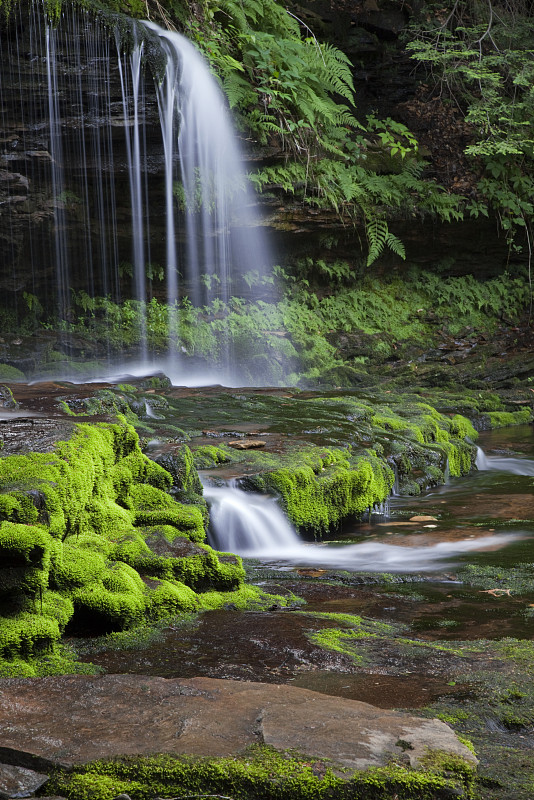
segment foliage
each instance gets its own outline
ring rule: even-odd
[[[395,763],[382,767],[363,770],[349,770],[341,777],[322,761],[292,752],[280,753],[268,746],[251,746],[241,753],[228,758],[175,757],[168,755],[95,762],[77,768],[70,773],[58,771],[46,788],[71,800],[109,800],[125,792],[135,800],[147,800],[155,796],[232,798],[238,800],[321,800],[351,797],[355,800],[382,800],[393,797],[403,800],[443,800],[451,796],[472,797],[473,768],[466,760],[443,752],[429,754],[424,769],[416,769]]]
[[[331,44],[318,41],[308,26],[273,0],[255,0],[244,5],[232,0],[207,0],[201,10],[185,27],[220,76],[223,87],[242,128],[252,133],[259,145],[275,147],[277,151],[275,163],[250,176],[258,190],[283,190],[300,202],[334,211],[342,220],[364,222],[368,245],[367,264],[374,262],[386,246],[402,259],[405,255],[403,245],[389,229],[388,218],[395,209],[429,211],[447,220],[460,218],[461,212],[456,198],[448,196],[433,182],[422,179],[422,166],[415,137],[404,125],[389,118],[380,120],[370,114],[364,121],[357,120],[350,60]]]
[[[70,631],[99,632],[122,630],[147,620],[219,606],[241,591],[244,573],[238,557],[221,559],[209,546],[192,543],[204,538],[204,517],[199,507],[177,503],[166,491],[173,481],[168,472],[142,454],[135,430],[123,424],[79,424],[69,441],[58,442],[52,452],[7,456],[0,461],[0,660],[33,659],[44,652],[53,655],[54,645],[68,625]],[[165,529],[163,555],[156,555],[150,548],[158,525]],[[188,471],[184,481],[192,492],[194,466],[189,452]],[[238,603],[259,602],[264,595],[236,595]],[[10,675],[10,668],[2,663],[0,671]]]
[[[331,339],[332,332],[347,333],[362,332],[367,338],[359,362],[351,361],[351,367],[356,369],[374,361],[384,361],[394,354],[400,355],[411,343],[430,345],[434,337],[442,335],[428,319],[426,311],[438,311],[441,328],[454,335],[467,325],[490,334],[505,313],[508,319],[516,320],[528,305],[529,289],[525,279],[506,273],[485,281],[478,281],[470,275],[446,277],[413,268],[400,277],[393,275],[384,280],[369,275],[355,287],[354,268],[350,263],[308,259],[298,260],[290,272],[275,267],[275,276],[286,283],[286,297],[276,304],[260,300],[252,304],[234,296],[226,303],[215,299],[208,307],[196,308],[185,298],[169,313],[168,306],[153,299],[146,305],[130,299],[119,305],[106,298],[91,298],[84,293],[76,293],[70,330],[111,345],[114,350],[138,345],[141,315],[146,312],[148,343],[151,352],[166,352],[169,339],[187,356],[204,358],[212,365],[221,365],[229,347],[243,372],[243,379],[248,383],[318,385],[330,382],[346,385],[359,381],[356,373],[344,377],[338,372],[344,363]],[[127,413],[127,403],[114,396],[102,411]]]
[[[473,217],[486,212],[488,207],[495,210],[510,241],[519,247],[526,239],[530,263],[532,235],[531,221],[533,212],[534,180],[534,72],[532,41],[532,6],[528,4],[479,2],[455,3],[450,0],[445,3],[426,3],[424,16],[414,23],[410,34],[414,39],[406,44],[413,57],[426,68],[428,81],[442,98],[461,109],[472,132],[472,140],[465,150],[479,176],[476,199],[466,206]]]

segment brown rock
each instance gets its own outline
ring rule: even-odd
[[[409,743],[412,749],[406,751],[411,764],[416,766],[428,747],[458,754],[474,763],[474,757],[445,723],[435,719],[421,719],[404,713],[380,709],[365,703],[321,694],[290,686],[202,678],[178,679],[128,675],[107,675],[102,677],[62,676],[39,679],[7,679],[0,681],[0,758],[22,766],[67,766],[124,755],[181,754],[215,757],[236,754],[253,743],[266,743],[280,750],[291,748],[312,757],[331,760],[338,766],[357,769],[383,765],[395,754],[402,754],[397,742]]]
[[[417,515],[410,518],[410,522],[422,522],[437,521],[437,518],[433,516],[427,515]]]
[[[227,444],[235,449],[244,450],[260,448],[265,446],[266,442],[262,440],[256,439],[249,439],[247,440],[237,440],[229,441]]]

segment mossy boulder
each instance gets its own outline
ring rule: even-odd
[[[70,440],[57,443],[52,452],[9,456],[0,459],[0,617],[5,636],[0,642],[0,659],[30,658],[52,647],[64,631],[87,634],[120,631],[144,621],[214,606],[197,593],[240,591],[245,575],[239,558],[219,560],[217,553],[205,544],[205,516],[200,505],[183,505],[168,493],[174,479],[162,466],[155,463],[142,453],[136,431],[123,420],[117,424],[78,424]],[[183,488],[193,495],[201,486],[188,449],[184,456]]]
[[[280,469],[270,470],[247,480],[248,485],[253,488],[277,494],[290,520],[298,529],[318,532],[325,531],[349,517],[360,513],[387,499],[394,482],[394,473],[386,463],[371,452],[354,457],[349,449],[318,448],[294,453]]]

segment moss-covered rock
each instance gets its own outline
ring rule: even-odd
[[[393,485],[394,477],[392,470],[372,453],[352,459],[349,453],[338,450],[331,449],[314,452],[302,453],[296,464],[265,473],[253,481],[257,487],[278,494],[289,518],[298,529],[324,531],[352,515],[358,514],[386,499]]]
[[[197,593],[223,592],[223,597],[242,588],[244,572],[239,558],[217,553],[205,544],[205,516],[199,505],[183,505],[168,493],[174,479],[163,467],[149,460],[141,451],[136,431],[123,421],[118,424],[77,425],[71,440],[57,443],[53,452],[11,456],[0,459],[0,618],[5,636],[0,642],[0,657],[11,659],[32,658],[38,652],[51,648],[66,628],[71,633],[103,633],[123,630],[149,619],[190,612],[217,605]],[[201,488],[189,449],[183,455],[182,487],[191,494]]]
[[[48,790],[72,800],[111,800],[122,792],[137,800],[147,800],[154,796],[187,796],[230,797],[240,800],[315,800],[322,798],[333,800],[385,800],[392,797],[401,800],[444,800],[451,797],[472,797],[473,767],[464,760],[438,752],[429,754],[424,769],[414,769],[398,764],[340,775],[329,765],[318,759],[305,758],[296,753],[279,753],[272,748],[261,746],[250,748],[241,755],[228,758],[176,758],[169,756],[123,759],[110,762],[96,762],[69,773],[58,773],[47,786]]]

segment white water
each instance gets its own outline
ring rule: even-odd
[[[151,22],[144,22],[145,26],[157,35],[166,56],[165,74],[157,93],[165,160],[165,189],[167,236],[166,267],[170,330],[169,357],[176,362],[182,360],[178,344],[176,303],[179,298],[179,274],[183,275],[187,283],[189,296],[195,306],[207,305],[216,298],[226,302],[229,298],[235,276],[253,268],[262,273],[271,260],[266,240],[258,221],[253,198],[243,167],[226,100],[205,60],[187,38],[175,32],[168,31]],[[174,188],[177,182],[182,188],[186,231],[185,258],[180,259],[175,240],[175,219],[177,202]],[[223,336],[219,361],[230,375],[235,368]]]
[[[480,471],[498,471],[513,474],[520,476],[534,476],[534,461],[523,458],[519,458],[503,456],[487,456],[481,448],[477,447],[476,467]]]
[[[404,547],[371,541],[354,544],[307,544],[301,541],[273,498],[245,492],[234,487],[204,487],[204,495],[210,506],[210,543],[214,548],[264,560],[321,568],[366,571],[430,571],[444,568],[446,559],[471,551],[476,551],[509,543],[515,537],[501,534],[455,542],[440,542],[434,545],[415,547]]]

